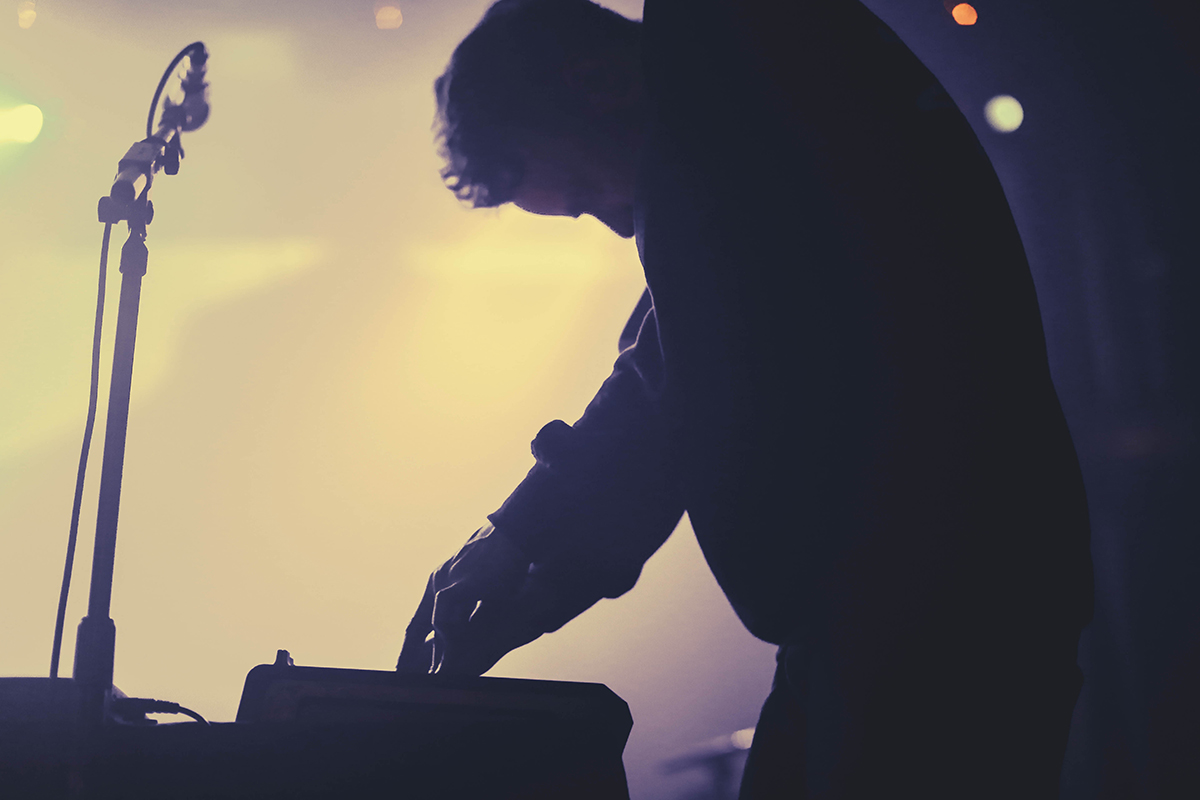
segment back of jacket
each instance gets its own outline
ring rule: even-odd
[[[883,641],[918,618],[935,628],[1028,626],[1032,620],[1079,629],[1090,615],[1091,587],[1086,501],[1074,450],[1051,382],[1034,288],[1022,246],[1000,184],[969,125],[933,77],[891,31],[855,1],[720,4],[706,0],[646,0],[643,57],[655,116],[642,170],[637,233],[663,358],[662,403],[681,428],[673,434],[685,505],[713,572],[745,624],[759,637],[776,642],[803,637],[809,628]]]

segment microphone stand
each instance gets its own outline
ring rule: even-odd
[[[85,735],[97,732],[106,721],[113,691],[112,684],[115,654],[115,625],[110,615],[118,517],[128,421],[136,335],[142,279],[147,271],[146,227],[153,219],[153,206],[148,196],[154,173],[161,166],[169,175],[177,172],[182,151],[179,145],[180,128],[177,119],[167,118],[155,135],[134,144],[119,164],[117,180],[110,195],[99,199],[98,218],[105,223],[128,222],[129,236],[122,248],[119,269],[122,275],[98,503],[97,521],[87,614],[78,625],[73,675],[80,693],[80,724]],[[134,188],[144,180],[144,187],[139,195]]]

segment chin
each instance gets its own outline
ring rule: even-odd
[[[607,214],[602,217],[597,217],[602,223],[616,234],[622,238],[629,239],[634,237],[635,233],[635,229],[633,211],[632,206],[627,209],[622,209],[622,213]]]

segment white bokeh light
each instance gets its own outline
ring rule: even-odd
[[[1009,95],[998,95],[989,100],[984,109],[985,117],[989,125],[995,130],[1002,133],[1009,133],[1018,129],[1024,121],[1024,111],[1020,102],[1015,98]]]

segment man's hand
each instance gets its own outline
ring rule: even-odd
[[[401,672],[479,675],[489,669],[506,653],[535,639],[574,616],[562,607],[561,599],[519,549],[489,524],[475,533],[457,555],[432,574],[425,593],[408,628],[396,669]]]

